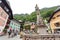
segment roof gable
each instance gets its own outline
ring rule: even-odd
[[[50,22],[52,18],[56,13],[60,11],[60,7],[58,8],[53,12],[48,21],[48,24]]]

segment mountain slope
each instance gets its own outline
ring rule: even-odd
[[[36,15],[36,12],[35,11],[33,12],[29,15],[30,14],[14,14],[14,18],[18,20],[27,21],[36,22],[36,17],[37,19]],[[47,19],[48,20],[51,15],[54,11],[55,10],[60,6],[55,6],[53,7],[40,9],[41,17],[42,15],[43,19]]]

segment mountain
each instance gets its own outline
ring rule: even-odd
[[[36,12],[35,11],[30,14],[14,14],[14,18],[18,20],[27,21],[36,22],[36,17],[37,19],[36,15]],[[47,19],[48,20],[51,15],[54,11],[55,10],[60,6],[55,6],[53,7],[40,9],[41,17],[42,15],[43,19]]]

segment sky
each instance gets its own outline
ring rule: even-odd
[[[24,13],[22,14],[28,13],[29,14],[34,11],[35,11],[35,5],[37,4],[40,10],[41,9],[47,7],[51,7],[55,6],[60,5],[60,0],[8,0],[10,3],[11,9],[12,7],[13,14],[19,14]]]

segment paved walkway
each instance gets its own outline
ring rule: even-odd
[[[23,40],[19,38],[19,35],[18,35],[12,38],[8,38],[8,36],[0,36],[0,40]]]

